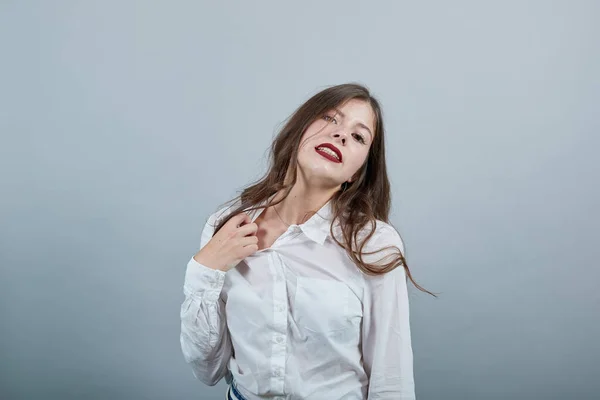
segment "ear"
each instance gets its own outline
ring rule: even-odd
[[[353,176],[348,179],[347,180],[348,183],[351,183],[358,179],[358,177],[361,175],[357,172],[358,173],[354,175],[356,176]]]

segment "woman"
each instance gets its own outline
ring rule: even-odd
[[[181,345],[184,356],[198,379],[212,387],[224,377],[229,385],[226,399],[415,399],[406,277],[424,291],[412,278],[403,256],[404,248],[399,233],[389,224],[390,188],[385,164],[384,128],[380,106],[365,87],[355,84],[345,84],[327,88],[314,96],[296,110],[273,142],[270,155],[270,167],[264,178],[247,188],[228,206],[211,215],[203,229],[200,248],[187,265],[184,286],[185,299],[181,308]]]

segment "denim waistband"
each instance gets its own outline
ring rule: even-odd
[[[229,386],[227,393],[227,400],[248,400],[238,391],[234,381],[233,380]]]

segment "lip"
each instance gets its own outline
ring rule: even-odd
[[[337,147],[332,144],[328,143],[323,143],[315,147],[315,150],[320,147],[325,147],[330,149],[335,152],[339,159],[339,162],[337,159],[336,161],[341,163],[342,161],[342,156],[341,152]]]

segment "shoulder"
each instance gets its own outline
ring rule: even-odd
[[[391,224],[381,220],[377,219],[376,220],[368,222],[356,232],[356,238],[359,245],[368,237],[364,247],[362,252],[375,251],[383,247],[392,246],[397,246],[404,256],[404,243],[397,229]],[[339,222],[334,224],[333,231],[337,239],[341,242],[344,240],[342,232],[342,227]]]
[[[241,205],[241,200],[238,198],[229,201],[225,203],[218,206],[209,217],[208,220],[214,224],[218,224],[222,220],[226,218]]]
[[[396,228],[390,224],[382,221],[377,236],[379,244],[397,246],[403,255],[405,251],[404,248],[404,243],[400,234]]]
[[[222,205],[217,207],[217,209],[212,212],[205,221],[204,227],[202,231],[200,248],[204,247],[213,236],[217,227],[223,219],[236,209],[239,204],[238,202],[232,200]]]
[[[394,262],[395,267],[390,271],[374,275],[368,274],[363,274],[367,283],[375,288],[382,288],[382,285],[390,284],[393,286],[397,280],[401,280],[405,278],[405,273],[402,259],[405,254],[404,243],[398,231],[392,224],[376,219],[375,230],[370,239],[366,242],[361,255],[363,262],[367,263],[375,267],[378,266],[383,267],[388,264]],[[370,224],[366,224],[369,225],[360,231],[363,236],[367,235],[371,230]]]
[[[359,240],[368,236],[371,231],[375,231],[367,242],[364,249],[367,251],[375,251],[388,246],[397,246],[404,256],[404,243],[397,229],[389,223],[379,220],[375,220],[374,227],[370,222],[359,231],[358,236]]]

